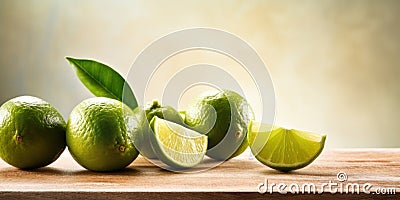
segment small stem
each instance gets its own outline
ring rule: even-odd
[[[124,152],[126,148],[125,146],[121,145],[119,147],[119,151]]]

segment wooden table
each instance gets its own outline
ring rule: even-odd
[[[264,166],[250,156],[248,152],[221,165],[212,169],[196,173],[175,173],[166,171],[153,165],[140,156],[125,170],[112,173],[97,173],[84,170],[72,159],[67,151],[54,163],[47,167],[31,171],[18,170],[0,160],[0,199],[13,198],[49,198],[91,199],[140,198],[151,199],[192,198],[196,199],[217,198],[241,199],[245,198],[268,199],[285,199],[289,198],[302,199],[353,199],[357,198],[366,199],[400,199],[400,148],[394,149],[343,149],[325,150],[317,160],[308,167],[288,173],[282,173]],[[360,185],[360,194],[345,194],[345,188],[342,195],[339,191],[332,195],[326,186],[322,194],[308,194],[308,190],[303,194],[291,194],[288,189],[290,185],[294,191],[297,183],[300,188],[306,184],[315,184],[320,193],[320,185],[330,182],[344,185],[356,183]],[[259,194],[258,185],[262,193],[266,184],[261,185],[267,178],[269,187],[273,184],[285,184],[288,194],[280,194],[277,187],[273,188],[274,193]],[[392,192],[391,188],[395,189],[396,194],[372,194],[379,188],[385,188],[386,193]],[[337,177],[338,172],[346,172],[347,180],[340,183]],[[361,188],[367,183],[373,185],[370,189],[371,194],[364,194]]]

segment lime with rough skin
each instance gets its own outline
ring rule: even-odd
[[[13,166],[22,169],[31,169],[43,167],[48,165],[55,161],[61,154],[64,150],[66,146],[65,135],[65,121],[59,112],[52,106],[48,103],[36,97],[28,96],[21,96],[12,99],[3,104],[0,108],[0,156],[4,161]]]
[[[226,160],[241,154],[246,149],[248,145],[246,137],[248,124],[253,119],[254,115],[252,110],[245,98],[233,91],[227,90],[223,90],[201,96],[192,103],[186,111],[185,116],[185,123],[195,130],[208,136],[208,148],[207,155],[212,158],[219,160]]]
[[[321,153],[325,145],[326,135],[291,129],[287,129],[279,127],[252,121],[249,126],[248,141],[251,150],[256,159],[265,165],[280,171],[286,172],[302,168],[313,162]]]
[[[152,101],[148,103],[144,106],[135,108],[133,111],[136,117],[138,125],[138,129],[135,129],[134,134],[135,145],[138,150],[140,154],[147,158],[152,159],[156,159],[157,157],[154,151],[151,146],[150,137],[153,133],[154,134],[150,126],[150,122],[154,116],[182,125],[184,125],[183,119],[181,117],[180,113],[176,111],[173,107],[169,106],[162,106],[157,99]]]
[[[191,168],[197,165],[202,161],[207,150],[207,136],[204,135],[176,123],[161,119],[155,116],[150,123],[151,127],[154,132],[151,136],[152,146],[158,158],[163,162],[169,166],[168,170],[181,170]]]
[[[94,97],[86,100],[77,105],[72,111],[67,124],[66,139],[68,148],[72,156],[80,165],[89,170],[94,171],[114,171],[123,169],[135,160],[138,155],[138,151],[134,147],[132,134],[137,126],[135,116],[132,110],[120,101],[103,97]]]

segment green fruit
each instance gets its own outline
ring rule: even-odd
[[[290,130],[275,126],[273,126],[256,122],[250,122],[249,129],[248,140],[252,152],[258,161],[274,169],[285,172],[302,168],[313,162],[320,154],[323,150],[326,138],[326,135],[322,135],[304,131],[294,130]]]
[[[150,136],[154,134],[150,126],[150,122],[154,116],[182,125],[184,125],[184,123],[179,112],[176,111],[173,107],[169,106],[162,106],[156,99],[152,102],[147,104],[143,107],[137,107],[134,111],[137,120],[138,128],[134,130],[134,135],[135,145],[141,155],[147,158],[152,159],[156,159],[157,157],[154,152],[152,148],[150,140]]]
[[[161,106],[161,104],[156,100],[153,101],[153,102],[146,105],[145,110],[146,116],[149,123],[155,115],[156,116],[162,119],[165,119],[172,122],[177,123],[181,125],[184,125],[184,123],[181,117],[181,114],[172,107],[167,105],[165,106]]]
[[[207,155],[212,158],[219,160],[226,160],[241,154],[248,146],[246,137],[247,133],[247,127],[251,119],[253,119],[253,112],[250,106],[244,98],[235,92],[227,90],[223,90],[215,93],[205,95],[197,99],[189,108],[186,112],[185,123],[189,125],[193,129],[208,136],[208,148]]]
[[[57,110],[48,103],[38,98],[30,96],[22,96],[9,100],[0,107],[0,156],[4,161],[13,166],[22,169],[31,169],[43,167],[48,165],[55,161],[61,154],[64,150],[66,145],[65,138],[65,121]]]
[[[189,168],[193,167],[199,164],[203,159],[207,149],[207,136],[194,131],[178,124],[165,120],[158,118],[156,115],[151,122],[151,127],[154,132],[151,136],[152,140],[152,145],[158,158],[163,162],[172,168],[171,170],[177,170]]]
[[[131,109],[121,102],[116,100],[102,97],[94,97],[86,100],[77,105],[72,111],[68,120],[66,137],[67,145],[72,156],[80,165],[89,170],[96,171],[110,171],[121,170],[127,166],[139,155],[133,143],[132,133],[137,126],[135,117]]]

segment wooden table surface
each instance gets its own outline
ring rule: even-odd
[[[158,199],[187,198],[201,199],[208,198],[224,198],[234,199],[251,198],[266,199],[270,198],[279,199],[293,198],[298,199],[332,199],[343,198],[352,199],[356,198],[367,199],[400,199],[400,148],[393,149],[341,149],[325,150],[315,162],[305,168],[288,173],[283,173],[269,168],[261,164],[246,152],[240,156],[211,169],[196,173],[179,173],[169,172],[151,164],[142,157],[138,157],[129,167],[122,171],[111,173],[98,173],[85,170],[72,159],[67,151],[55,162],[47,167],[31,171],[18,170],[0,160],[0,199],[11,198],[61,198],[111,199],[128,197],[137,198]],[[345,194],[346,188],[342,193],[331,194],[326,185],[322,194],[310,194],[306,191],[302,194],[291,194],[288,187],[297,184],[300,188],[306,184],[314,184],[320,193],[322,184],[331,182],[337,184],[341,183],[345,189],[348,184],[360,184],[360,194]],[[289,194],[280,194],[275,186],[272,193],[259,194],[257,187],[266,180],[269,188],[272,184],[287,184],[286,190]],[[336,175],[340,172],[347,173],[347,180],[340,183]],[[362,188],[366,184],[372,185],[370,189],[371,194],[364,194]],[[394,189],[397,194],[373,194],[377,189],[390,193]],[[265,189],[262,184],[261,190]]]

